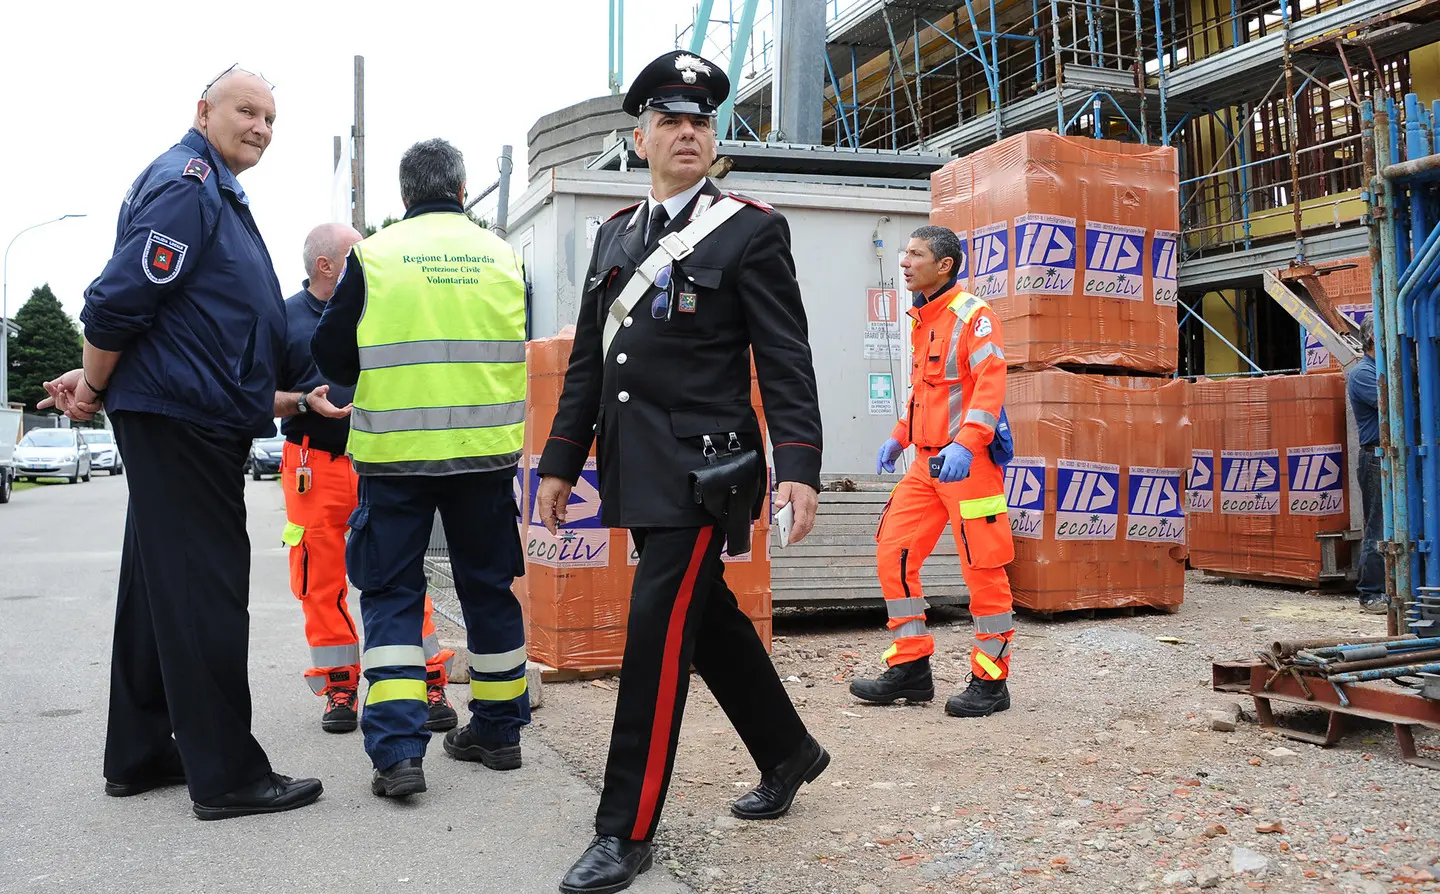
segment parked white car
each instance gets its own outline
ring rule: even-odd
[[[110,476],[123,475],[124,468],[113,433],[105,429],[80,429],[81,436],[90,448],[93,469],[97,471],[106,471]]]
[[[40,478],[66,478],[72,483],[90,480],[92,472],[91,450],[77,429],[55,428],[34,428],[22,438],[14,453],[13,465],[16,477],[21,480],[34,480]]]

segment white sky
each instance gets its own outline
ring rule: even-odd
[[[28,232],[13,243],[8,265],[9,315],[14,313],[36,287],[47,280],[72,317],[83,307],[83,292],[111,256],[121,198],[145,165],[184,136],[204,84],[234,61],[276,84],[277,119],[274,140],[259,165],[240,176],[286,295],[300,290],[302,240],[312,226],[329,219],[334,135],[348,135],[353,113],[353,55],[365,56],[367,217],[374,224],[402,212],[396,173],[401,153],[416,140],[442,136],[464,151],[472,193],[494,182],[501,145],[514,146],[513,201],[526,188],[526,134],[539,116],[606,92],[609,0],[563,0],[376,3],[251,2],[237,5],[162,6],[125,0],[106,4],[7,3],[0,32],[0,69],[5,115],[0,151],[0,251],[23,227],[70,212],[89,215]],[[652,58],[674,47],[676,27],[693,19],[693,0],[626,0],[623,84]]]

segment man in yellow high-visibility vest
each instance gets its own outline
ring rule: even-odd
[[[526,388],[524,275],[517,255],[500,237],[474,224],[464,212],[465,170],[461,152],[439,139],[414,144],[401,159],[400,182],[405,218],[355,245],[312,339],[314,361],[329,382],[356,385],[347,450],[359,476],[359,505],[350,518],[346,562],[349,578],[358,587],[365,642],[361,662],[369,686],[361,719],[365,747],[375,769],[371,790],[378,796],[403,797],[426,790],[422,763],[429,737],[422,621],[426,583],[423,560],[436,511],[441,515],[467,631],[471,684],[470,723],[447,734],[444,748],[453,757],[503,771],[521,766],[519,732],[530,720],[523,619],[510,584],[525,569],[512,483],[522,448]]]

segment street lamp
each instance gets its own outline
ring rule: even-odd
[[[8,357],[9,323],[8,312],[8,257],[11,245],[24,233],[42,226],[72,218],[83,218],[86,214],[66,214],[22,229],[11,239],[4,254],[3,268],[0,272],[0,409],[8,405],[8,378],[9,374]]]

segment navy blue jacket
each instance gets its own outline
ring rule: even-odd
[[[1347,392],[1356,421],[1357,433],[1362,448],[1378,447],[1380,440],[1380,426],[1378,408],[1378,385],[1375,361],[1373,357],[1364,354],[1347,372]]]
[[[283,297],[270,257],[251,214],[244,191],[203,135],[193,128],[179,142],[149,165],[130,188],[120,210],[114,254],[101,274],[88,288],[80,317],[88,342],[101,350],[124,352],[110,381],[104,407],[109,412],[134,411],[167,415],[228,436],[256,437],[274,432],[273,403],[287,329]]]
[[[287,319],[286,351],[281,366],[278,391],[309,393],[321,385],[329,384],[327,399],[340,408],[353,401],[354,388],[330,382],[319,372],[311,353],[311,339],[326,305],[311,293],[306,279],[305,288],[285,300]],[[308,435],[310,448],[338,455],[346,453],[349,430],[349,418],[330,419],[311,410],[308,414],[289,416],[282,421],[282,432],[289,441],[300,445]]]

